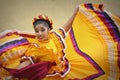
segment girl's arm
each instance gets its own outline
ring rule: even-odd
[[[63,25],[63,27],[66,32],[68,32],[68,31],[72,26],[73,21],[76,15],[79,10],[79,6],[77,6],[74,11],[74,12],[67,22]]]
[[[17,68],[18,69],[20,69],[27,66],[31,64],[34,64],[33,59],[30,57],[23,56],[22,58],[22,62],[20,64]]]
[[[27,66],[31,64],[30,60],[27,60],[21,63],[20,64],[17,68],[18,69],[20,69]]]

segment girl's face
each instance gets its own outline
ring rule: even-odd
[[[40,41],[44,41],[49,39],[49,28],[43,24],[37,24],[34,29],[35,29],[35,33],[38,40]]]

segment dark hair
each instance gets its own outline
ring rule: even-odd
[[[35,26],[39,24],[43,24],[49,28],[51,29],[50,22],[43,19],[39,19],[37,20],[33,23],[34,29],[35,27]]]

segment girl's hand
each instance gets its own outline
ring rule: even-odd
[[[31,56],[23,56],[20,61],[20,63],[24,62],[28,60],[33,64],[34,64],[34,60],[35,61],[33,57]]]
[[[77,6],[74,11],[72,15],[68,20],[63,26],[63,28],[67,33],[69,30],[72,26],[73,21],[76,15],[79,10],[79,6]]]
[[[25,67],[31,64],[30,60],[27,60],[21,63],[20,64],[17,68],[18,69],[24,68]]]
[[[29,60],[27,56],[23,56],[20,61],[21,63],[27,60]]]
[[[77,5],[74,11],[75,15],[79,10],[80,6],[78,5]]]

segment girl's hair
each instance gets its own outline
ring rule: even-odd
[[[37,24],[42,24],[42,23],[49,27],[51,31],[52,28],[53,30],[53,24],[52,19],[45,15],[40,15],[36,17],[33,19],[33,23],[34,29]]]
[[[33,24],[33,25],[35,29],[36,25],[40,24],[44,24],[46,26],[50,29],[51,29],[51,27],[49,23],[50,22],[48,22],[44,20],[36,20]]]

